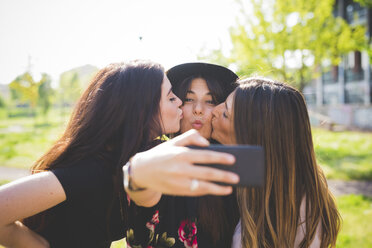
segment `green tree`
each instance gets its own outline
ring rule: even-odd
[[[367,52],[369,56],[369,61],[371,65],[372,63],[372,42],[371,35],[370,33],[368,44],[365,49]],[[354,0],[354,1],[359,3],[361,6],[369,8],[372,8],[372,0]]]
[[[0,95],[0,119],[6,118],[7,114],[7,104],[3,96]]]
[[[3,97],[0,95],[0,109],[2,109],[6,107],[6,103]]]
[[[354,1],[359,3],[363,6],[365,6],[371,8],[372,6],[372,0],[354,0]]]
[[[365,28],[361,26],[350,27],[343,19],[333,15],[334,0],[252,0],[250,1],[237,1],[241,9],[241,14],[238,19],[236,26],[230,28],[230,35],[233,47],[228,59],[238,67],[238,74],[249,75],[253,73],[265,76],[272,76],[276,78],[293,84],[301,90],[314,76],[318,76],[317,67],[325,61],[335,65],[341,62],[341,56],[351,51],[362,49],[366,45]]]
[[[52,95],[53,97],[54,92],[53,88],[51,86],[51,79],[49,75],[43,72],[42,77],[39,83],[38,92],[39,97],[38,102],[42,109],[42,113],[43,113],[45,117],[50,109],[52,103],[51,100]]]
[[[40,83],[35,81],[32,76],[29,72],[25,72],[25,73],[19,76],[9,84],[12,93],[12,97],[14,100],[18,100],[20,103],[24,103],[29,104],[32,115],[36,113],[36,108],[38,100],[39,95],[38,94],[38,90]]]
[[[51,97],[53,93],[53,90],[51,86],[51,79],[49,75],[45,73],[42,74],[42,78],[38,81],[35,81],[31,74],[29,72],[25,72],[10,83],[9,87],[11,91],[11,95],[12,99],[17,101],[18,103],[27,104],[29,105],[31,113],[35,115],[37,106],[41,106],[43,114],[46,115],[50,108],[51,104]]]

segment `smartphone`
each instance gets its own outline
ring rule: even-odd
[[[243,145],[230,146],[220,145],[213,144],[207,147],[191,146],[188,147],[194,149],[207,150],[211,150],[221,152],[229,153],[235,156],[236,160],[234,165],[230,166],[218,164],[196,164],[199,166],[206,166],[233,172],[239,175],[240,179],[239,183],[231,186],[258,187],[263,187],[265,182],[265,171],[264,150],[261,146]],[[229,185],[224,183],[220,183],[218,184]]]

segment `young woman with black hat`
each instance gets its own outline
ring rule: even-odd
[[[211,139],[211,127],[212,111],[214,107],[225,100],[229,94],[233,91],[236,86],[235,81],[239,78],[236,74],[227,68],[218,65],[206,63],[185,63],[173,67],[167,71],[167,75],[173,87],[175,94],[180,98],[183,103],[181,107],[183,111],[183,118],[181,121],[180,134],[192,129],[198,130],[201,135],[207,139]]]
[[[212,112],[215,106],[226,100],[227,96],[235,89],[238,76],[233,72],[227,68],[222,66],[208,63],[187,63],[173,67],[167,71],[167,75],[172,84],[175,93],[183,102],[181,108],[183,112],[183,117],[181,121],[181,125],[180,134],[192,129],[196,129],[203,137],[216,144],[216,140],[211,140],[212,124]],[[231,243],[232,234],[239,217],[235,194],[223,197],[206,196],[198,198],[189,198],[187,202],[189,210],[190,217],[196,221],[198,229],[199,247],[205,247],[209,246],[218,247],[228,247]]]
[[[165,133],[177,132],[182,112],[179,108],[181,102],[174,94],[162,67],[156,63],[141,61],[134,61],[128,63],[112,64],[99,71],[79,100],[69,123],[62,137],[52,146],[50,150],[35,163],[32,175],[0,187],[0,243],[6,246],[17,247],[110,247],[111,241],[120,239],[126,235],[129,219],[135,215],[130,208],[130,197],[140,205],[147,206],[155,203],[163,193],[184,195],[227,194],[231,192],[231,187],[223,187],[207,181],[237,182],[236,175],[213,169],[196,167],[192,164],[206,162],[232,164],[233,158],[225,154],[191,150],[182,146],[191,145],[208,145],[207,141],[196,132],[191,132],[145,152],[159,142],[156,138]],[[199,188],[190,190],[194,177],[202,182]],[[123,185],[123,168],[124,172],[125,192]],[[148,225],[155,225],[156,219]],[[160,241],[160,237],[153,237]]]
[[[238,76],[233,72],[227,68],[219,65],[207,63],[185,63],[173,67],[167,71],[167,75],[171,82],[175,93],[181,99],[183,103],[181,107],[183,111],[183,116],[179,133],[183,133],[191,129],[196,129],[204,137],[214,143],[217,141],[211,140],[212,124],[211,126],[212,114],[214,107],[224,101],[231,92],[235,89]],[[199,242],[200,247],[214,246],[212,247],[227,247],[231,242],[232,234],[239,217],[235,195],[234,194],[223,197],[206,196],[198,198],[189,198],[187,202],[191,219],[197,222]]]
[[[128,231],[127,246],[134,247],[187,247],[230,247],[234,230],[239,218],[237,205],[234,194],[224,198],[218,197],[211,197],[193,198],[164,196],[154,208],[144,208],[133,206],[136,213],[133,217],[131,227]],[[217,65],[205,63],[188,63],[174,66],[166,72],[176,94],[182,99],[183,117],[181,121],[181,128],[179,134],[183,133],[191,129],[196,129],[205,138],[210,139],[212,111],[215,105],[223,102],[228,95],[235,88],[236,74],[224,67]],[[205,181],[194,179],[190,186],[192,190],[198,189]]]

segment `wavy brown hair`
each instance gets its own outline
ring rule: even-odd
[[[299,247],[308,247],[314,239],[319,221],[322,227],[321,247],[335,247],[337,235],[340,228],[341,219],[333,197],[328,188],[326,180],[321,169],[317,164],[314,151],[309,117],[303,95],[296,89],[286,84],[262,78],[249,78],[241,81],[234,93],[234,99],[233,103],[234,115],[233,119],[237,143],[263,146],[265,153],[266,175],[264,188],[239,188],[236,193],[241,216],[243,247],[293,247],[299,222],[301,201],[306,197],[306,232]]]
[[[122,167],[134,154],[147,148],[154,138],[162,134],[159,105],[161,97],[161,87],[164,77],[164,68],[159,64],[148,61],[135,60],[130,62],[110,64],[98,72],[78,101],[66,129],[61,137],[32,167],[32,173],[77,165],[82,160],[93,157],[101,160],[112,175],[113,190],[112,195],[113,201],[118,198],[122,201],[126,201],[122,184]],[[24,220],[26,224],[36,230],[43,229],[48,222],[53,216],[53,211],[47,210],[35,216],[30,217]],[[122,203],[121,207],[125,208],[127,204]],[[126,212],[123,208],[122,215]],[[108,219],[111,210],[108,211]]]

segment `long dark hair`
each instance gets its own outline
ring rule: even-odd
[[[337,236],[340,226],[340,217],[333,197],[328,188],[326,180],[320,167],[317,165],[313,145],[310,122],[303,95],[297,90],[286,84],[261,78],[251,78],[241,81],[234,94],[233,107],[234,111],[233,118],[237,144],[244,144],[261,145],[265,148],[266,178],[265,187],[261,189],[257,188],[242,188],[237,191],[238,205],[239,203],[242,225],[242,241],[243,247],[293,247],[299,222],[301,201],[306,197],[306,233],[299,247],[308,247],[314,238],[319,221],[322,226],[321,247],[335,246]]]
[[[120,183],[122,178],[122,166],[137,152],[145,149],[154,138],[162,133],[159,117],[160,113],[159,107],[161,96],[161,87],[164,77],[164,68],[159,64],[147,61],[131,61],[133,62],[111,64],[98,72],[78,101],[67,127],[62,136],[32,167],[33,173],[61,167],[68,167],[84,159],[97,156],[110,161],[106,168],[112,172],[114,184],[113,197],[119,197],[123,202],[124,190]],[[44,225],[48,218],[47,214],[43,213],[25,220],[39,228]],[[124,208],[127,204],[121,204]]]

